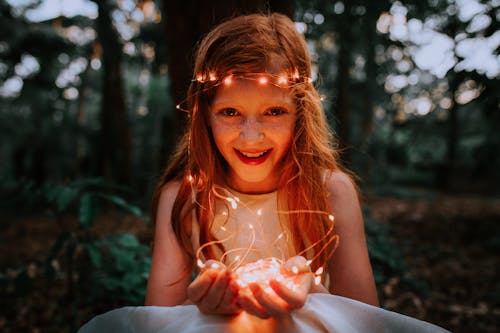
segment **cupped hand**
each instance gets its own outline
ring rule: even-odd
[[[281,273],[281,277],[267,282],[269,284],[256,282],[248,284],[248,289],[240,291],[237,301],[241,308],[247,312],[261,318],[278,317],[289,315],[292,310],[301,308],[305,304],[308,294],[312,291],[314,284],[314,277],[304,257],[295,256],[289,259],[282,266]]]
[[[199,308],[200,312],[207,314],[232,315],[241,312],[241,308],[236,302],[236,298],[238,291],[238,287],[235,280],[233,272],[221,263],[213,260],[210,260],[205,263],[205,267],[194,281],[188,286],[187,293],[188,298]]]

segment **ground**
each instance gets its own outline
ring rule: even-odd
[[[437,324],[454,332],[497,332],[500,326],[500,282],[499,278],[500,222],[500,200],[475,196],[437,195],[429,199],[406,199],[368,195],[364,201],[375,219],[389,226],[390,234],[396,241],[405,259],[407,268],[404,274],[395,274],[380,286],[383,306],[388,309]],[[72,297],[75,293],[68,293],[68,281],[64,279],[64,259],[50,263],[62,277],[48,278],[44,272],[45,259],[60,232],[74,230],[76,223],[73,217],[65,217],[57,221],[43,216],[10,217],[0,219],[0,304],[2,311],[0,318],[0,332],[71,332],[95,314],[124,304],[111,301],[105,304],[75,304]],[[146,243],[151,237],[146,223],[139,219],[115,213],[100,217],[93,234],[100,236],[122,231],[132,232]],[[75,277],[73,287],[78,289],[78,277]]]
[[[407,200],[383,197],[369,197],[367,203],[376,219],[390,225],[391,233],[399,245],[406,261],[409,275],[417,281],[423,283],[425,288],[410,289],[401,287],[401,278],[397,276],[391,278],[383,288],[386,308],[428,321],[444,327],[454,332],[497,332],[500,327],[500,282],[499,278],[500,226],[500,201],[482,197],[460,196],[451,196],[447,195],[423,200]],[[418,293],[418,289],[425,289],[424,293]]]

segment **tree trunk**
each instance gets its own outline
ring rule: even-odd
[[[346,5],[345,11],[340,20],[342,20],[339,25],[339,33],[338,38],[339,42],[338,65],[337,98],[335,112],[338,123],[337,124],[337,134],[341,148],[347,148],[351,145],[350,138],[350,114],[351,110],[350,89],[350,69],[351,63],[349,45],[350,34],[348,22],[350,18],[350,6],[348,2]],[[345,150],[341,159],[348,164],[351,162],[351,158],[349,150]]]
[[[454,173],[455,175],[457,146],[459,138],[459,131],[458,104],[454,98],[453,99],[453,104],[449,112],[447,131],[445,160],[438,173],[438,186],[443,190],[450,190],[453,180]],[[452,78],[450,84],[450,91],[453,97],[456,96],[461,80],[460,74],[451,74]]]
[[[281,12],[293,18],[293,0],[269,0],[258,0],[241,2],[234,0],[203,1],[199,0],[189,0],[179,1],[163,0],[164,19],[169,56],[168,64],[171,81],[170,93],[174,101],[174,106],[186,99],[186,94],[192,75],[195,46],[201,37],[209,31],[212,27],[226,19],[237,15],[255,12]],[[187,116],[183,113],[175,111],[175,124],[170,124],[168,118],[163,118],[162,131],[165,135],[161,151],[160,162],[162,168],[173,149],[174,144],[186,125]],[[174,133],[170,132],[173,127],[175,129]],[[170,137],[165,137],[168,132]]]
[[[102,48],[103,71],[104,75],[103,80],[103,85],[101,117],[101,139],[99,143],[101,154],[101,174],[108,180],[124,184],[129,184],[130,180],[131,138],[127,112],[124,99],[121,73],[122,47],[117,33],[113,26],[111,15],[112,7],[109,0],[97,2],[99,9],[99,15],[97,19],[97,26],[98,38]]]
[[[375,48],[377,44],[376,24],[380,11],[375,2],[371,1],[367,4],[367,12],[363,26],[366,44],[365,55],[365,71],[366,77],[363,85],[364,87],[361,125],[361,139],[359,143],[361,151],[367,152],[374,125],[374,109],[375,103],[374,99],[376,95],[377,85],[376,81],[377,67],[375,60]],[[373,163],[371,158],[365,158],[358,162],[360,166],[361,177],[366,178],[370,175]]]

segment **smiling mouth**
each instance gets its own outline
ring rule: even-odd
[[[259,152],[247,152],[241,151],[235,148],[236,149],[234,149],[241,161],[247,164],[250,164],[255,165],[263,163],[269,156],[272,149],[273,148],[269,149]]]

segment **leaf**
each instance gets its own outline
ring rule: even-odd
[[[142,216],[142,210],[138,207],[129,203],[124,199],[118,196],[104,193],[97,193],[98,196],[115,204],[120,207],[136,216]]]
[[[45,190],[46,196],[49,202],[55,203],[57,212],[61,213],[65,212],[68,208],[77,198],[79,194],[79,189],[72,186],[65,185],[61,186],[56,186]]]
[[[93,244],[87,244],[86,248],[90,257],[92,263],[95,268],[100,268],[101,266],[101,254],[98,248]]]
[[[94,223],[95,218],[97,214],[97,204],[95,195],[91,192],[87,192],[82,195],[80,200],[79,213],[79,219],[80,225],[87,229],[92,227]]]
[[[127,248],[135,248],[139,246],[140,246],[140,242],[138,240],[135,235],[128,233],[124,233],[119,235],[114,236],[114,240],[120,245]]]

